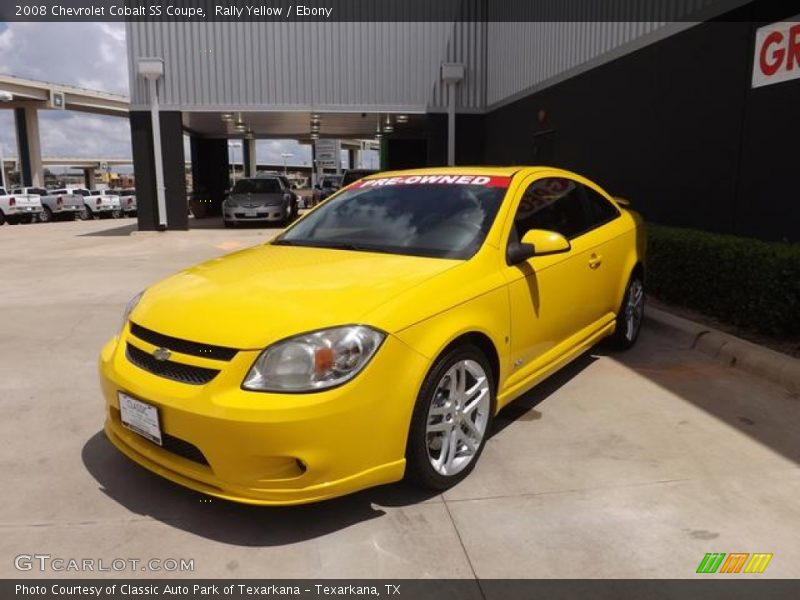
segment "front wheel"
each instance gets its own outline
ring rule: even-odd
[[[615,331],[611,339],[612,346],[620,350],[626,350],[632,347],[637,341],[640,331],[643,318],[645,298],[643,277],[639,274],[634,272],[629,280],[622,303],[617,315]]]
[[[495,388],[491,369],[483,352],[472,344],[465,344],[451,350],[438,359],[424,381],[418,396],[412,417],[406,453],[408,479],[422,486],[434,490],[444,490],[463,480],[473,469],[483,450],[490,428],[495,408]]]

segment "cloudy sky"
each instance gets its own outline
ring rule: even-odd
[[[124,23],[0,23],[0,73],[128,95],[127,52]],[[44,156],[63,156],[117,158],[129,158],[131,154],[129,125],[126,119],[62,111],[39,111],[42,151]],[[288,152],[294,155],[288,163],[300,165],[310,163],[310,148],[289,140],[258,140],[257,159],[278,164],[282,163],[281,152]],[[17,153],[12,110],[0,110],[0,142],[4,156],[13,158]],[[241,161],[241,150],[232,150],[232,160]]]

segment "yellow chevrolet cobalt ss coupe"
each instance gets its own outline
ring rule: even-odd
[[[292,504],[316,501],[407,478],[432,489],[443,490],[466,477],[478,461],[498,410],[607,335],[621,349],[635,344],[643,316],[644,250],[642,219],[589,180],[573,173],[552,168],[444,168],[384,173],[360,180],[337,193],[270,242],[195,266],[151,286],[128,303],[121,331],[102,348],[99,371],[106,402],[106,432],[113,445],[140,465],[177,483],[209,495],[252,504]]]

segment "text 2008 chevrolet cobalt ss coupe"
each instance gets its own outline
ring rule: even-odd
[[[643,226],[638,216],[587,179],[562,169],[532,168],[443,168],[380,174],[358,181],[334,195],[271,242],[195,266],[154,285],[129,302],[122,329],[102,350],[99,369],[107,407],[106,433],[115,446],[137,463],[175,482],[213,496],[255,504],[288,504],[315,501],[408,477],[430,488],[443,489],[463,479],[477,463],[497,410],[606,336],[623,349],[635,343],[643,315]]]

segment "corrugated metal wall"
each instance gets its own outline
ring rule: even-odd
[[[160,96],[163,107],[183,110],[202,109],[236,109],[267,110],[293,109],[346,110],[395,107],[411,111],[445,106],[447,100],[438,83],[440,63],[447,60],[462,60],[470,64],[468,76],[460,92],[460,106],[479,110],[485,103],[481,61],[485,45],[485,28],[479,23],[428,22],[424,23],[214,23],[160,23],[128,23],[129,56],[131,61],[131,96],[134,109],[147,105],[147,89],[143,81],[135,75],[135,57],[156,56],[165,58],[165,72]]]
[[[128,38],[133,109],[147,106],[147,91],[143,81],[135,75],[135,57],[158,56],[165,58],[165,76],[160,90],[164,108],[182,110],[366,110],[441,111],[447,107],[447,91],[438,79],[441,62],[464,62],[467,75],[458,90],[457,104],[459,112],[480,112],[632,50],[690,25],[668,22],[710,7],[740,4],[745,0],[675,0],[661,21],[623,22],[465,22],[492,9],[489,0],[465,0],[451,22],[287,22],[128,23]],[[617,0],[623,7],[634,0]]]

